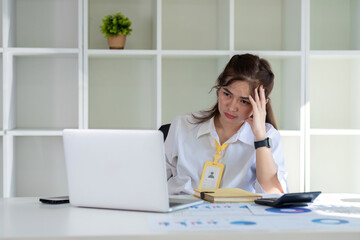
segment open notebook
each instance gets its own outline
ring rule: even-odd
[[[201,203],[198,199],[178,198],[171,200],[168,195],[163,137],[162,132],[155,130],[115,130],[85,129],[65,129],[63,132],[63,138],[68,179],[70,203],[75,206],[118,209],[164,212],[169,212]]]

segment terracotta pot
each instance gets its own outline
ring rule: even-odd
[[[108,44],[110,49],[124,49],[126,39],[126,35],[119,35],[115,37],[109,37],[108,40]]]

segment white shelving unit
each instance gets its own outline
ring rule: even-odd
[[[323,0],[307,1],[307,6],[310,10],[310,20],[306,21],[310,32],[307,36],[308,45],[306,58],[308,70],[307,80],[308,86],[306,90],[307,95],[306,152],[306,176],[306,188],[311,190],[320,189],[326,192],[360,192],[359,176],[354,171],[359,168],[360,158],[359,150],[360,130],[360,98],[358,92],[360,82],[360,0],[349,0],[341,1],[333,0],[327,1]]]
[[[156,129],[161,125],[170,122],[176,115],[208,108],[215,102],[215,91],[208,94],[218,75],[232,55],[249,52],[268,59],[276,75],[275,86],[271,99],[282,137],[284,152],[289,173],[289,187],[291,191],[320,190],[327,192],[343,191],[345,185],[348,192],[360,192],[359,178],[356,173],[360,153],[356,147],[360,140],[360,100],[357,93],[360,81],[360,0],[117,0],[1,0],[2,28],[0,42],[0,69],[2,73],[0,106],[1,110],[0,149],[1,156],[0,191],[4,197],[17,196],[67,195],[67,188],[61,130],[65,128],[121,128]],[[104,16],[120,11],[133,22],[133,31],[127,40],[125,50],[108,50],[106,40],[100,32],[101,20]]]
[[[54,195],[67,192],[67,187],[62,146],[62,128],[83,128],[83,36],[82,32],[83,8],[82,0],[1,0],[2,10],[2,39],[2,112],[2,171],[1,181],[2,197],[18,196]]]

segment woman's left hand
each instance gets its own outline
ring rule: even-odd
[[[266,99],[265,94],[265,90],[263,86],[261,85],[262,86],[258,87],[254,90],[255,92],[255,101],[250,94],[249,99],[253,109],[253,117],[251,118],[246,119],[246,120],[250,125],[257,141],[260,141],[266,139],[266,129],[265,125],[266,115],[266,105],[268,100]]]

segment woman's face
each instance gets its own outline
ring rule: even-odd
[[[249,100],[249,96],[251,92],[250,86],[248,82],[242,81],[235,81],[227,86],[220,88],[218,96],[218,106],[220,114],[220,119],[223,124],[229,124],[235,126],[239,125],[240,127],[244,121],[252,115],[252,106]]]

